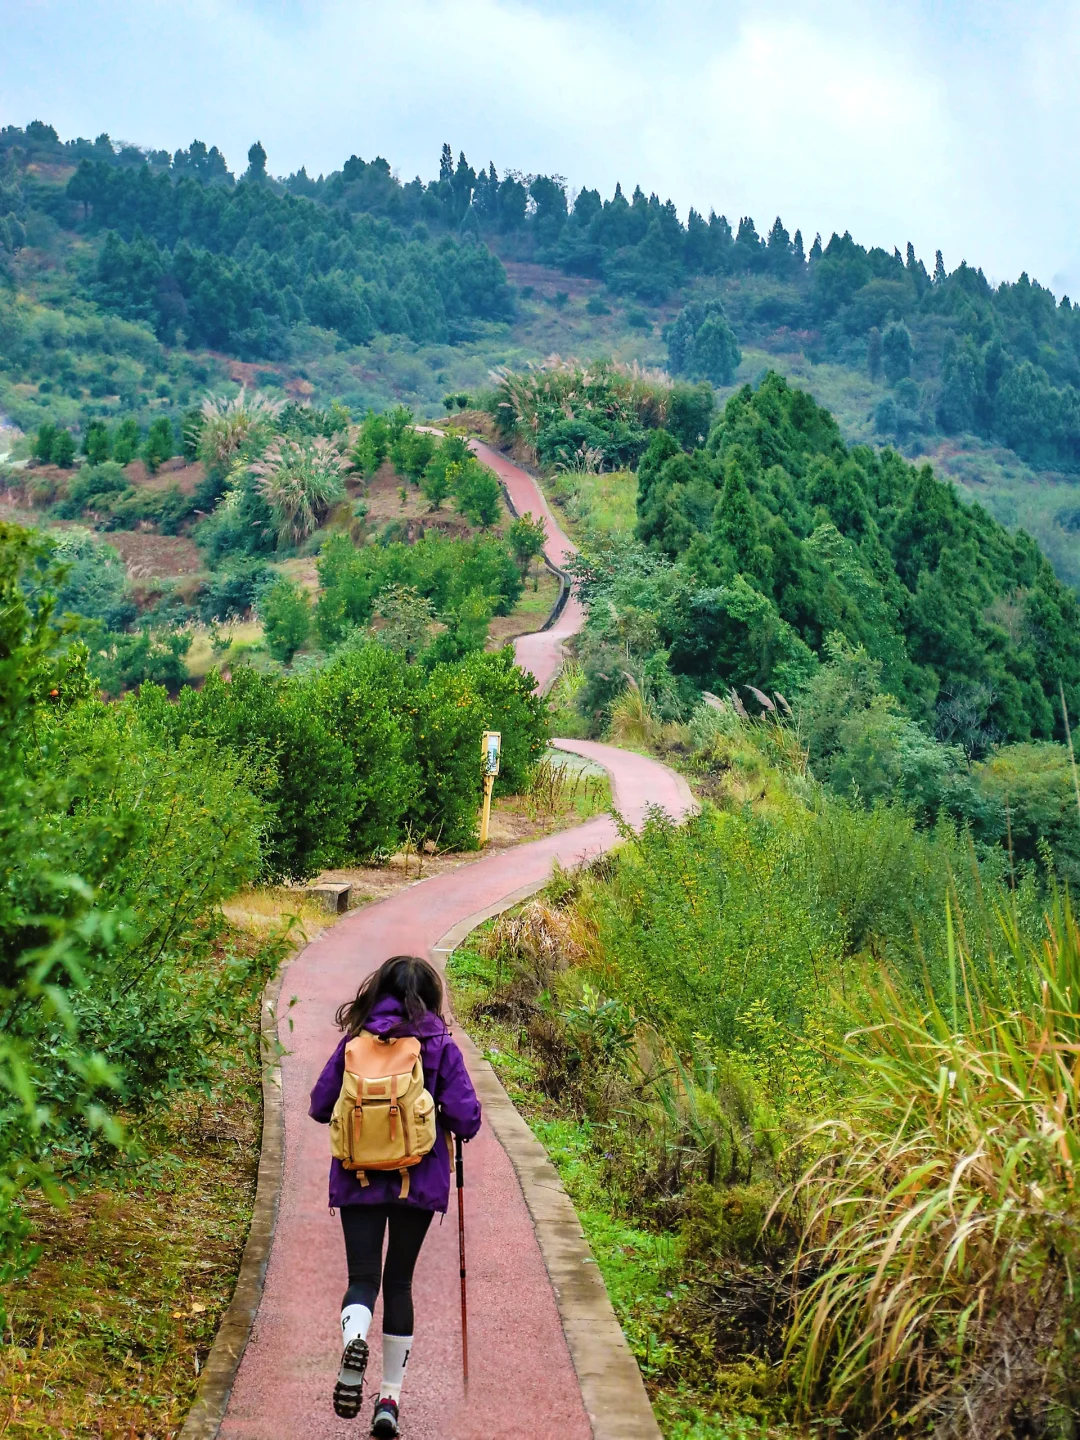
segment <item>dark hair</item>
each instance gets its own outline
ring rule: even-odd
[[[443,1002],[443,985],[439,974],[429,962],[418,956],[398,955],[389,958],[361,984],[355,998],[339,1007],[335,1017],[338,1027],[354,1037],[363,1029],[377,1002],[385,995],[400,1001],[408,1020],[417,1021],[427,1012],[441,1014]]]

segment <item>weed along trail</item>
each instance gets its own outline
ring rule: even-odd
[[[481,1134],[466,1147],[470,1387],[466,1402],[461,1380],[457,1230],[454,1201],[444,1223],[435,1222],[417,1265],[415,1347],[402,1400],[402,1434],[410,1440],[633,1440],[659,1436],[643,1386],[554,1171],[468,1038],[455,1031],[486,1112]],[[367,1434],[368,1402],[355,1422],[336,1418],[329,1403],[340,1358],[339,1301],[346,1282],[341,1231],[327,1204],[328,1137],[307,1115],[309,1091],[338,1038],[333,1014],[366,974],[395,952],[428,955],[438,963],[472,925],[543,885],[557,860],[564,868],[596,857],[618,840],[614,821],[604,814],[578,827],[424,880],[378,903],[353,912],[304,949],[285,971],[279,1003],[285,1151],[279,1209],[262,1296],[221,1425],[187,1432],[236,1440],[330,1440]],[[574,740],[555,744],[603,764],[610,774],[615,807],[636,826],[652,805],[679,817],[695,805],[686,783],[656,761],[600,744]],[[530,476],[483,447],[476,447],[507,485],[516,508],[547,519],[549,556],[557,565],[572,550]],[[556,626],[518,641],[518,658],[544,687],[558,668],[563,640],[577,628],[578,610],[570,602]],[[372,1328],[371,1380],[380,1376],[381,1298]]]

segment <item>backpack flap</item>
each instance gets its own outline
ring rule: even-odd
[[[331,1146],[334,1155],[366,1185],[368,1170],[397,1170],[402,1176],[401,1199],[408,1195],[408,1168],[418,1163],[433,1146],[435,1136],[434,1101],[425,1087],[420,1042],[416,1037],[397,1037],[388,1042],[363,1031],[346,1045],[343,1084],[331,1123]]]

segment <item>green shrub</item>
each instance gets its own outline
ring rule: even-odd
[[[115,461],[105,461],[98,465],[86,464],[69,484],[66,498],[60,506],[60,512],[64,518],[75,518],[84,510],[109,513],[125,498],[135,494],[121,465]]]
[[[167,417],[159,417],[151,423],[146,440],[143,445],[142,456],[151,473],[156,473],[159,466],[174,455],[174,440],[172,424]]]
[[[416,820],[415,806],[420,784],[420,770],[415,751],[413,712],[417,673],[388,648],[367,641],[344,646],[310,682],[311,703],[328,731],[341,744],[349,760],[349,771],[339,779],[348,797],[347,854],[361,859],[395,847],[407,816]]]
[[[143,685],[136,705],[146,724],[177,747],[189,737],[211,740],[242,762],[252,791],[264,805],[267,817],[263,861],[267,878],[303,878],[341,861],[347,854],[351,813],[350,790],[354,761],[345,746],[324,724],[311,688],[239,667],[228,684],[212,671],[200,691],[186,686],[172,704],[164,687]]]
[[[259,613],[268,650],[273,657],[284,664],[290,664],[297,650],[302,649],[307,642],[312,629],[312,607],[308,592],[283,576],[279,577],[263,591],[259,601]]]
[[[439,616],[458,609],[465,597],[475,591],[490,597],[493,614],[508,614],[521,594],[521,577],[506,546],[494,539],[456,540],[428,533],[415,545],[400,543],[356,549],[347,536],[332,536],[323,548],[318,564],[321,593],[316,609],[316,624],[325,646],[339,642],[351,628],[369,623],[377,595],[391,584],[410,586],[420,595],[431,600]]]
[[[16,527],[0,525],[0,718],[6,738],[0,757],[0,1271],[7,1278],[30,1261],[17,1199],[27,1187],[87,1171],[123,1140],[109,1109],[140,1110],[211,1074],[277,955],[269,948],[252,959],[227,954],[217,908],[221,899],[257,874],[262,813],[236,764],[195,739],[164,747],[157,732],[144,726],[137,705],[105,705],[93,700],[81,646],[64,647],[50,623],[50,546]]]
[[[501,487],[495,474],[470,456],[461,469],[453,478],[453,490],[456,508],[472,523],[486,529],[497,523],[501,513]]]
[[[145,683],[162,686],[171,694],[176,694],[188,680],[185,657],[192,643],[191,631],[178,629],[155,633],[148,626],[133,634],[117,634],[102,630],[87,631],[85,636],[89,649],[89,668],[105,695],[116,697]]]
[[[91,532],[80,527],[49,532],[48,540],[54,564],[49,576],[49,588],[55,596],[55,613],[59,616],[71,614],[98,621],[108,630],[119,630],[132,622],[137,612],[124,564],[118,552]]]

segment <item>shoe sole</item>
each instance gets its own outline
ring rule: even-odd
[[[367,1368],[369,1351],[366,1341],[362,1339],[353,1339],[343,1353],[339,1375],[333,1394],[333,1406],[335,1414],[341,1419],[354,1419],[358,1415],[362,1401],[363,1378]],[[345,1381],[340,1378],[340,1372],[347,1371],[360,1376],[359,1381],[351,1380]]]

